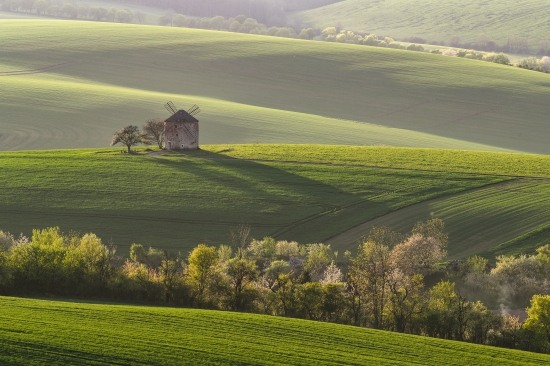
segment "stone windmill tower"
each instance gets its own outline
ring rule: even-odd
[[[164,107],[173,114],[164,121],[164,129],[166,145],[165,148],[168,150],[193,150],[199,148],[199,133],[198,120],[193,116],[200,112],[199,106],[195,105],[187,111],[177,109],[172,102],[168,102]]]

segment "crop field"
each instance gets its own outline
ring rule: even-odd
[[[203,111],[200,115],[202,143],[305,143],[351,145],[380,145],[542,153],[548,153],[547,104],[550,75],[478,61],[445,57],[437,55],[354,45],[336,44],[202,30],[89,22],[46,20],[0,20],[0,93],[4,96],[0,101],[0,150],[51,149],[107,146],[114,131],[128,124],[140,125],[150,118],[168,116],[162,105],[169,100],[186,109],[196,102]]]
[[[492,365],[530,365],[550,362],[550,356],[546,355],[478,345],[335,324],[261,315],[201,310],[138,306],[112,305],[0,297],[2,326],[0,330],[0,362],[4,365],[32,365],[37,364],[60,365],[175,365],[308,365],[409,364],[454,365],[459,359],[461,364]]]
[[[448,44],[452,36],[460,36],[462,42],[475,42],[478,36],[483,34],[503,45],[509,35],[523,36],[533,40],[534,46],[538,46],[538,40],[548,39],[548,24],[550,16],[545,10],[548,4],[543,0],[521,0],[517,1],[505,0],[487,2],[472,0],[419,0],[413,1],[391,0],[344,0],[327,6],[295,13],[292,17],[300,19],[305,23],[321,27],[335,26],[339,21],[344,28],[398,38],[417,36],[425,38],[429,41],[444,41]]]
[[[418,221],[438,216],[444,220],[450,233],[449,254],[452,259],[474,254],[484,254],[491,258],[496,254],[530,251],[550,239],[548,213],[550,184],[548,180],[528,178],[548,176],[545,157],[534,155],[455,151],[453,157],[479,161],[477,170],[465,169],[446,158],[446,150],[297,145],[205,145],[202,150],[153,156],[119,154],[122,149],[98,149],[10,152],[0,154],[0,178],[4,183],[0,195],[0,229],[30,235],[31,229],[58,226],[64,231],[94,232],[107,241],[111,238],[124,256],[132,242],[186,252],[200,243],[215,245],[229,243],[229,230],[242,222],[251,225],[253,237],[273,236],[280,240],[295,240],[301,243],[327,242],[340,252],[356,249],[358,241],[374,226],[387,225],[406,233]],[[513,174],[516,165],[530,167]],[[497,164],[482,165],[492,159],[500,159]]]
[[[203,150],[232,158],[256,160],[273,160],[291,162],[313,163],[403,169],[452,172],[539,178],[550,178],[550,156],[530,154],[484,152],[474,151],[461,151],[445,149],[427,149],[392,147],[339,146],[321,145],[299,145],[277,144],[266,145],[256,144],[246,145],[223,145],[203,146]]]
[[[0,195],[0,220],[2,230],[29,235],[31,229],[59,225],[63,231],[95,232],[106,241],[111,238],[123,254],[134,241],[149,246],[186,251],[203,242],[214,245],[229,243],[229,229],[243,222],[252,226],[252,235],[257,238],[270,235],[280,239],[294,240],[304,243],[320,242],[362,223],[410,204],[502,181],[509,178],[457,173],[387,170],[373,168],[275,162],[254,162],[205,151],[163,157],[131,156],[121,154],[119,149],[101,150],[80,150],[0,153],[0,175],[3,185]]]
[[[367,234],[373,226],[388,226],[405,233],[419,220],[425,220],[435,217],[441,218],[446,223],[452,243],[449,247],[448,259],[458,259],[481,253],[486,254],[488,258],[494,259],[495,255],[525,253],[533,253],[537,247],[550,243],[550,233],[547,229],[550,222],[550,181],[524,180],[514,180],[442,198],[427,201],[404,208],[365,223],[327,241],[336,247],[346,247],[357,243],[357,239]],[[538,240],[534,235],[538,233]]]

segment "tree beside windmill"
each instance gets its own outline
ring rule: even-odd
[[[168,102],[164,107],[173,114],[164,121],[165,149],[168,150],[190,150],[199,149],[199,131],[198,120],[193,116],[200,112],[199,106],[195,105],[187,111],[183,110],[178,110],[172,102]]]

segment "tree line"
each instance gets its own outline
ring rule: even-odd
[[[159,25],[171,25],[249,33],[273,35],[282,28],[279,36],[309,39],[322,34],[320,29],[304,27],[299,19],[290,24],[285,17],[285,12],[314,8],[336,2],[338,0],[136,0],[130,2],[166,9],[165,14],[158,19]],[[128,9],[93,7],[68,2],[62,5],[46,0],[0,0],[0,10],[5,11],[15,11],[34,12],[39,15],[126,23],[132,22],[145,23],[147,15],[141,11],[132,12]],[[550,40],[541,40],[537,44],[525,37],[510,35],[506,38],[506,42],[500,45],[485,34],[480,34],[474,42],[461,42],[460,36],[455,35],[450,38],[448,45],[453,48],[499,53],[530,54],[534,51],[538,57],[550,56]],[[333,34],[323,37],[324,40],[341,42],[387,46],[395,41],[391,38],[389,42],[382,36],[378,43],[371,39],[364,43],[357,38],[368,38],[367,33],[363,36],[343,29],[340,22],[333,27],[326,28],[323,32],[332,30]],[[428,41],[422,37],[410,36],[399,41],[416,44],[426,44],[440,46],[446,46],[446,41]],[[248,19],[255,23],[243,25],[243,21]],[[390,47],[401,48],[399,42]],[[239,27],[235,21],[240,22]]]
[[[77,5],[71,2],[67,2],[61,5],[47,0],[0,0],[0,10],[4,11],[27,12],[56,17],[62,17],[70,19],[81,19],[125,23],[130,23],[134,20],[140,23],[145,23],[146,14],[140,11],[132,12],[127,9],[118,9],[114,7],[108,9],[101,7],[91,7],[87,5]]]
[[[250,228],[244,224],[232,229],[229,243],[217,247],[201,244],[186,254],[132,244],[127,258],[117,255],[115,245],[104,242],[94,234],[62,233],[57,227],[33,231],[31,239],[0,231],[0,293],[4,295],[35,295],[111,299],[125,301],[169,304],[179,306],[249,312],[330,322],[541,352],[550,352],[550,287],[548,280],[550,273],[550,245],[543,246],[532,255],[498,257],[495,266],[490,266],[485,258],[476,256],[463,261],[444,263],[448,238],[440,219],[417,223],[407,236],[385,227],[375,228],[361,242],[355,255],[348,251],[341,256],[328,245],[318,243],[301,245],[295,242],[266,237],[260,240],[249,238]],[[527,309],[528,317],[523,323],[519,317],[493,311],[478,299],[481,293],[491,306],[504,308],[532,304]]]
[[[512,65],[508,56],[502,52],[496,54],[495,50],[507,50],[511,52],[530,52],[530,48],[526,49],[521,48],[526,41],[520,37],[508,37],[507,46],[499,48],[483,34],[476,43],[461,44],[459,37],[453,36],[449,45],[454,48],[430,50],[418,43],[426,43],[425,39],[418,37],[405,37],[404,42],[416,42],[406,46],[390,37],[379,37],[374,34],[361,34],[346,30],[339,26],[322,29],[281,26],[267,26],[256,19],[241,14],[227,19],[220,15],[210,18],[206,17],[200,18],[180,14],[172,9],[168,9],[157,21],[159,25],[213,30],[312,40],[321,40],[329,42],[347,43],[432,53],[455,57],[461,57],[497,63],[505,65]],[[68,3],[61,6],[51,3],[47,0],[0,0],[0,9],[10,11],[25,11],[52,16],[60,16],[72,19],[86,19],[111,22],[130,23],[134,20],[143,24],[146,20],[146,14],[140,11],[132,12],[126,9],[80,6]],[[541,72],[550,72],[550,57],[544,55],[550,55],[550,41],[541,41],[538,53],[543,58],[529,57],[518,61],[514,66]],[[475,47],[491,52],[483,52],[460,47]],[[444,45],[444,42],[430,42],[431,45]]]

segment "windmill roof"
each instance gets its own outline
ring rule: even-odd
[[[179,110],[170,117],[164,121],[167,122],[198,122],[198,120],[194,117],[185,111],[183,110]]]

